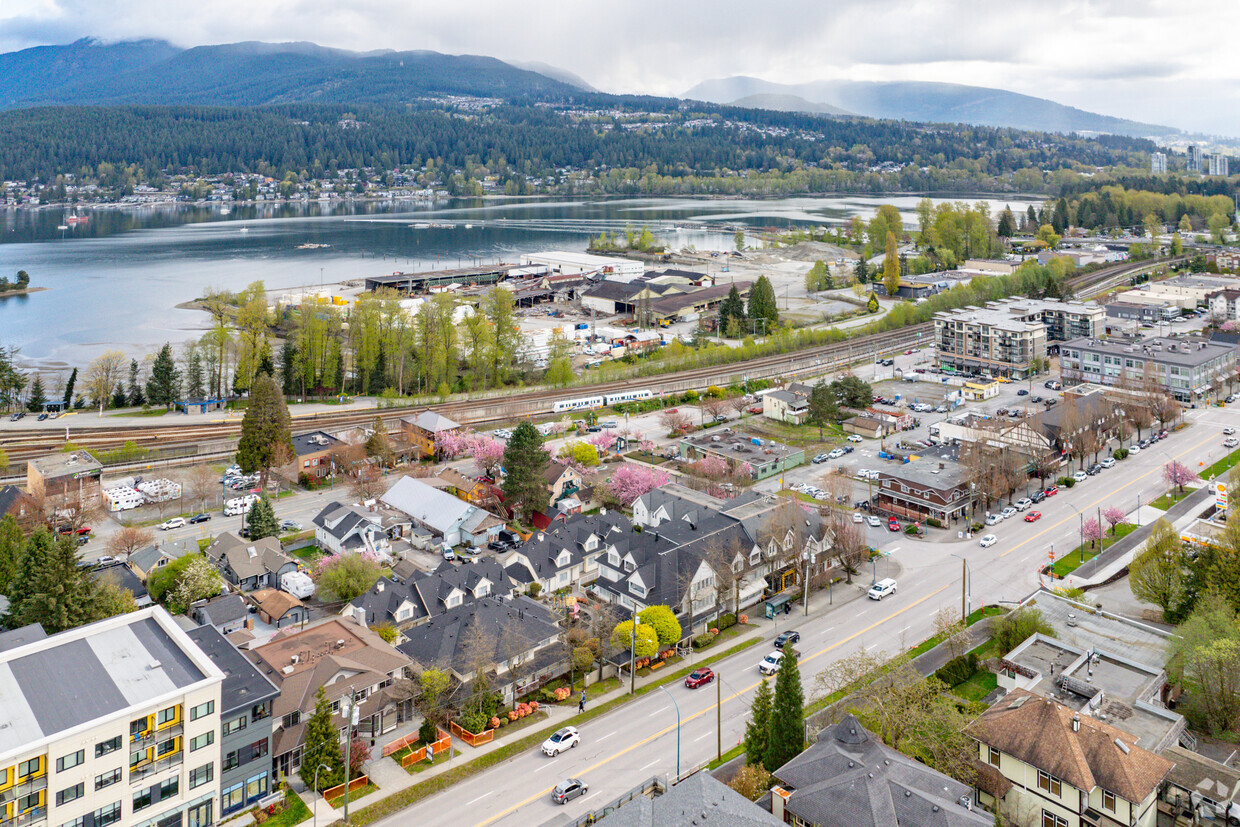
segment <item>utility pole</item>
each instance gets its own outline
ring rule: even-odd
[[[721,728],[721,676],[716,672],[715,679],[717,694],[716,704],[717,720],[717,760],[721,760],[722,752],[721,745],[722,741]]]
[[[630,695],[635,694],[635,647],[637,620],[637,615],[634,611],[632,618],[630,656]]]
[[[355,698],[355,692],[351,689],[349,694],[346,731],[347,731],[345,754],[345,765],[346,775],[343,810],[343,820],[347,825],[348,819],[349,789],[351,781],[350,777],[351,761],[351,744],[353,737],[353,729],[356,724],[358,713]]]
[[[967,622],[967,562],[962,558],[962,578],[961,611],[961,616],[962,622]]]

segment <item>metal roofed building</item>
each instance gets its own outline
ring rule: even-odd
[[[1138,342],[1120,340],[1083,338],[1064,343],[1061,349],[1061,374],[1065,383],[1090,382],[1105,385],[1115,385],[1124,379],[1141,380],[1148,366],[1157,382],[1180,401],[1194,401],[1207,395],[1216,381],[1234,376],[1237,364],[1236,347],[1197,337],[1151,337]]]
[[[161,607],[148,608],[46,637],[26,635],[25,642],[0,651],[0,778],[11,784],[0,799],[6,825],[133,825],[176,824],[185,827],[204,827],[217,822],[220,706],[224,674]]]

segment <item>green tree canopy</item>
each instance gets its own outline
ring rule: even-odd
[[[344,783],[345,771],[338,729],[323,687],[317,690],[315,708],[306,725],[302,758],[299,774],[307,788],[315,789],[316,776],[319,791]]]
[[[180,388],[180,377],[172,353],[171,345],[167,343],[161,347],[152,365],[151,376],[147,383],[147,396],[151,404],[169,407],[177,400]]]
[[[897,242],[894,233],[888,232],[886,240],[883,270],[883,285],[889,296],[896,296],[899,287],[901,271],[897,249]]]
[[[633,646],[633,654],[637,657],[652,657],[658,654],[659,642],[654,626],[644,623],[639,623],[637,627],[635,646],[633,639],[633,621],[629,620],[618,624],[614,629],[611,636],[611,646],[618,650],[628,650]]]
[[[804,748],[804,701],[799,668],[795,652],[786,646],[776,678],[769,733],[763,763],[767,770],[773,772],[801,753]]]
[[[779,315],[776,297],[772,284],[766,275],[760,275],[751,289],[747,314],[750,321],[766,320],[765,328],[759,321],[756,332],[759,335],[773,332],[779,322]]]
[[[807,423],[818,426],[821,440],[823,432],[823,428],[827,423],[835,420],[839,413],[839,407],[836,393],[825,382],[820,380],[812,389],[808,400]]]
[[[667,605],[653,605],[642,610],[637,614],[642,625],[648,624],[654,628],[659,644],[664,647],[671,646],[678,642],[683,636],[681,625],[672,610]]]
[[[260,496],[250,507],[246,516],[246,527],[248,528],[251,540],[258,540],[268,537],[276,537],[279,533],[279,525],[272,505],[266,496]]]
[[[746,726],[744,741],[746,753],[746,764],[751,765],[760,765],[764,763],[768,741],[773,701],[772,689],[769,681],[762,677],[752,700],[751,706],[750,719]]]
[[[249,401],[242,423],[242,430],[236,457],[238,464],[245,473],[259,472],[261,476],[261,488],[265,491],[268,474],[271,468],[291,460],[295,455],[292,445],[291,432],[291,419],[282,393],[277,383],[267,374],[259,374],[250,390]]]
[[[1153,527],[1144,549],[1135,557],[1130,566],[1129,581],[1130,589],[1134,596],[1143,601],[1159,606],[1167,618],[1175,618],[1187,597],[1188,573],[1188,560],[1179,535],[1165,519],[1159,519]]]
[[[1211,592],[1204,596],[1169,645],[1168,673],[1175,680],[1181,680],[1188,686],[1186,715],[1194,725],[1216,735],[1234,729],[1240,721],[1240,624],[1235,611],[1221,595]]]
[[[511,507],[518,508],[527,520],[537,511],[548,508],[550,493],[543,478],[543,471],[550,459],[544,449],[542,436],[530,421],[524,420],[517,425],[504,450],[503,465],[505,475],[502,486],[505,497]]]

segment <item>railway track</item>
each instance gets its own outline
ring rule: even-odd
[[[653,377],[636,377],[563,389],[539,389],[520,393],[456,400],[434,405],[436,410],[462,423],[477,427],[495,425],[531,416],[550,414],[554,401],[641,387],[649,389],[657,396],[730,383],[737,375],[755,379],[811,377],[839,371],[866,357],[886,355],[932,339],[933,323],[928,322],[787,353],[765,356],[743,362],[693,368]],[[74,429],[67,421],[63,428],[29,428],[0,431],[0,443],[14,465],[61,448],[66,441],[87,449],[112,450],[131,442],[142,448],[167,448],[197,445],[201,454],[216,454],[240,436],[240,416],[230,420],[196,424]],[[337,429],[370,424],[377,415],[389,423],[425,406],[294,415],[294,426]],[[1113,283],[1153,265],[1145,262],[1107,268],[1078,276],[1069,282],[1076,294]]]

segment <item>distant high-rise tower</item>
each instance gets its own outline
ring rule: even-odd
[[[1154,152],[1151,156],[1151,173],[1157,175],[1167,173],[1167,155],[1162,152]]]
[[[1187,155],[1186,170],[1189,172],[1202,172],[1202,152],[1200,147],[1196,145],[1190,145],[1187,149]]]
[[[1218,176],[1227,177],[1229,174],[1229,161],[1228,156],[1221,154],[1212,154],[1207,156],[1208,164],[1208,174],[1212,176]]]

